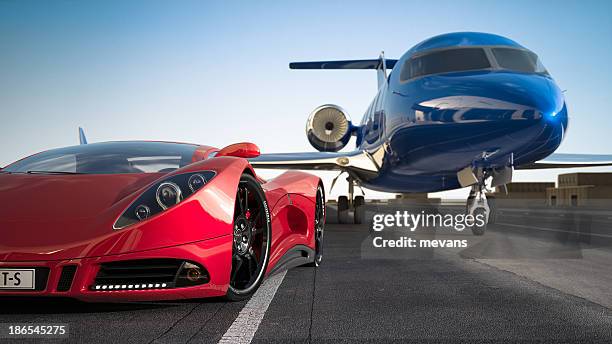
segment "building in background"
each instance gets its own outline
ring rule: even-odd
[[[555,184],[554,182],[514,182],[506,185],[507,191],[501,186],[496,187],[495,192],[486,195],[490,198],[494,208],[500,207],[507,208],[543,207],[547,206],[547,199],[546,197],[548,188],[554,188]]]
[[[494,197],[498,206],[515,207],[543,206],[558,207],[581,207],[604,208],[612,208],[612,173],[570,173],[559,175],[557,183],[549,182],[520,182],[507,184],[507,194],[503,187],[497,187],[494,193],[488,195]]]
[[[547,205],[555,207],[594,207],[599,208],[612,206],[612,173],[570,173],[558,175],[558,187],[549,187],[546,191],[546,195]]]

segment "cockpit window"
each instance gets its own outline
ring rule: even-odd
[[[98,143],[55,149],[40,153],[24,159],[6,167],[1,171],[10,173],[55,174],[112,174],[135,173],[166,173],[190,164],[194,153],[198,146],[194,145],[162,142],[134,142],[116,142]]]
[[[415,78],[428,75],[454,72],[478,70],[509,70],[528,73],[536,73],[549,75],[536,54],[530,51],[522,49],[507,47],[490,47],[485,46],[479,47],[449,49],[434,51],[415,56],[407,60],[404,64],[400,73],[400,81],[403,82]]]
[[[400,80],[403,81],[413,78],[426,75],[442,73],[465,71],[482,69],[486,69],[491,67],[485,52],[482,48],[463,48],[459,49],[451,49],[432,52],[421,56],[414,57],[406,61],[400,74]]]
[[[491,48],[493,54],[500,68],[529,73],[542,73],[547,74],[546,70],[535,53],[529,51],[510,48]]]

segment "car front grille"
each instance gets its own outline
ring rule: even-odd
[[[113,262],[101,264],[100,269],[95,279],[95,283],[101,285],[133,285],[137,284],[141,285],[158,284],[164,283],[167,285],[173,283],[183,261],[172,259],[148,259],[146,260],[136,260]]]

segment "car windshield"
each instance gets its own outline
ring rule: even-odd
[[[460,49],[451,49],[432,52],[427,54],[411,58],[405,64],[400,74],[400,80],[406,80],[425,75],[452,72],[486,69],[491,67],[485,52],[482,48],[462,48]]]
[[[1,171],[12,173],[29,173],[74,174],[112,174],[135,173],[166,173],[182,167],[192,162],[193,155],[198,146],[194,145],[162,142],[109,142],[82,145],[51,150],[40,153],[11,164]]]
[[[538,57],[535,53],[529,51],[511,48],[493,48],[492,51],[498,64],[501,68],[506,69],[529,73],[539,73],[548,74]]]

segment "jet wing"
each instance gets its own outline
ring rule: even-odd
[[[341,152],[283,153],[267,154],[263,154],[256,158],[249,159],[250,164],[255,168],[274,169],[290,169],[313,170],[337,170],[351,172],[359,176],[364,176],[377,173],[381,166],[384,155],[384,150],[382,147],[373,153],[369,153],[365,151]]]
[[[555,153],[543,160],[535,162],[534,163],[516,167],[516,169],[542,169],[561,168],[584,167],[612,166],[612,155],[588,154],[579,154]]]

